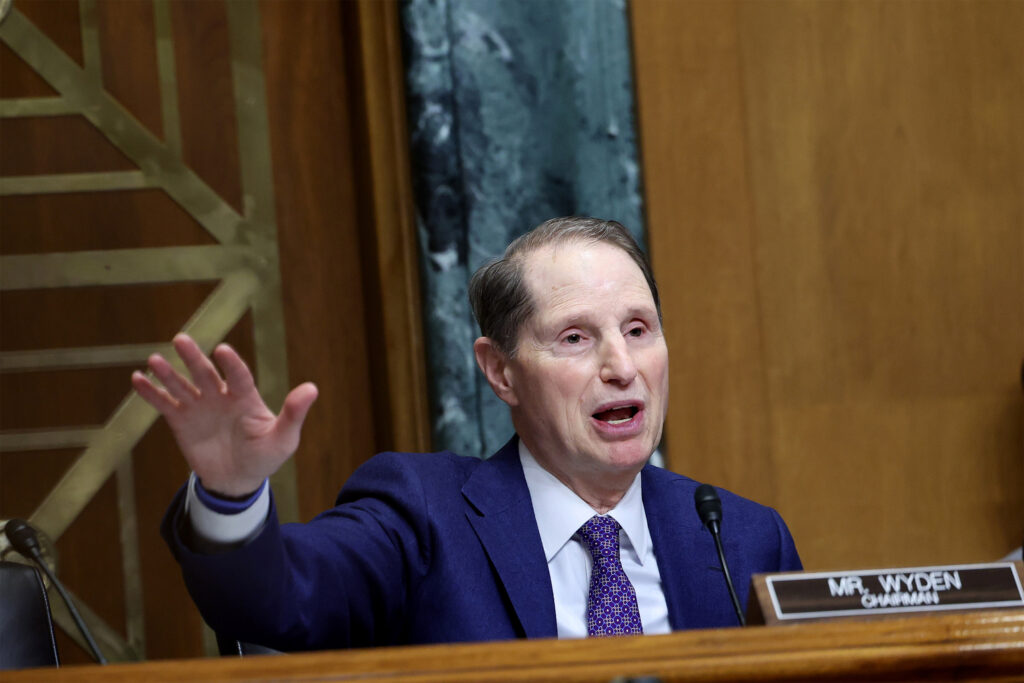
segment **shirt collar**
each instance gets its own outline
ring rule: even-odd
[[[541,466],[523,442],[519,440],[519,454],[535,514],[546,558],[548,562],[560,551],[586,521],[595,515],[595,510],[552,474]],[[606,513],[619,523],[636,553],[638,562],[642,565],[648,549],[649,535],[642,501],[641,478],[639,472],[627,491],[616,507]]]

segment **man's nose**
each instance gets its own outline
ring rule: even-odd
[[[602,342],[600,378],[605,382],[628,384],[634,380],[637,374],[636,364],[624,338],[618,337]]]

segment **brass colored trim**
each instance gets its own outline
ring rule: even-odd
[[[281,297],[280,278],[271,283],[267,283],[254,297],[252,307],[256,371],[261,393],[275,412],[282,406],[288,391],[286,345]],[[290,458],[272,477],[271,481],[280,518],[285,521],[299,521],[298,492],[294,458]]]
[[[79,0],[84,67],[79,66],[16,9],[6,0],[0,0],[0,10],[5,12],[0,38],[58,93],[57,97],[0,99],[0,117],[82,115],[140,170],[133,171],[0,177],[0,195],[119,191],[159,187],[220,243],[209,245],[0,256],[0,291],[192,281],[221,281],[184,327],[207,353],[229,333],[246,311],[252,308],[256,369],[261,391],[271,405],[280,405],[287,389],[284,325],[276,233],[276,217],[262,53],[262,24],[257,0],[231,0],[227,4],[244,211],[240,214],[186,165],[182,157],[182,141],[170,0],[152,0],[164,138],[161,142],[102,87],[102,54],[99,41],[97,0]],[[131,390],[103,427],[0,432],[0,451],[69,448],[85,448],[30,518],[52,540],[58,539],[111,476],[116,472],[124,577],[127,641],[79,600],[79,608],[111,661],[142,658],[145,648],[141,571],[131,450],[158,417],[158,413]],[[0,353],[0,372],[143,364],[152,352],[161,352],[181,371],[181,362],[166,343],[9,351]],[[297,519],[297,493],[292,459],[274,477],[275,493],[283,519]],[[55,602],[54,619],[72,638],[84,645],[62,603]]]
[[[142,651],[137,651],[123,639],[121,635],[70,590],[65,588],[94,637],[101,651],[110,662],[138,661],[144,657]],[[70,615],[64,602],[57,593],[56,589],[51,586],[49,590],[50,596],[50,604],[53,620],[81,647],[88,652],[89,649],[76,625]]]
[[[217,641],[216,634],[210,626],[205,621],[201,621],[201,636],[203,653],[206,657],[215,658],[220,656],[219,647]]]
[[[252,306],[256,372],[261,394],[273,409],[280,409],[288,390],[286,346],[280,276],[277,257],[276,215],[269,136],[269,124],[263,68],[261,16],[257,0],[236,0],[226,3],[232,58],[232,69],[244,204],[245,228],[252,232],[251,241],[269,261],[265,274],[268,279],[253,297]],[[298,521],[298,495],[294,459],[290,459],[271,477],[280,519],[287,521]]]
[[[124,108],[107,93],[85,79],[82,69],[19,12],[15,7],[0,28],[0,37],[23,59],[123,153],[134,162],[221,243],[235,243],[241,216]]]
[[[96,0],[79,0],[79,10],[80,28],[84,67],[83,72],[85,78],[97,87],[102,87],[102,57],[98,33],[97,8]]]
[[[106,481],[117,466],[158,417],[158,413],[132,390],[117,408],[109,421],[90,441],[88,446],[49,493],[46,498],[32,514],[30,521],[56,541]],[[259,282],[252,273],[242,271],[231,275],[211,294],[185,327],[206,353],[230,331],[248,308],[253,294],[259,288]],[[171,363],[182,370],[180,360],[174,357]]]
[[[232,60],[232,78],[238,134],[242,186],[244,197],[244,214],[252,229],[257,229],[267,237],[274,238],[275,208],[269,138],[269,125],[263,69],[262,38],[259,5],[255,0],[235,0],[226,3]]]
[[[0,178],[0,196],[21,195],[32,195],[76,192],[142,189],[155,186],[153,182],[139,171],[87,173],[17,176],[8,176]]]
[[[56,541],[107,480],[121,459],[149,428],[158,417],[158,413],[133,392],[123,401],[105,427],[94,434],[86,448],[32,515],[33,524],[47,533]]]
[[[261,271],[263,267],[249,247],[196,246],[143,249],[71,252],[43,254],[0,256],[0,290],[12,290],[107,285],[218,280],[235,271],[248,268]]]
[[[34,97],[30,98],[10,98],[0,99],[0,118],[10,118],[56,116],[76,114],[77,110],[72,107],[61,97]]]
[[[98,427],[92,428],[66,428],[50,430],[32,430],[22,431],[10,430],[0,431],[0,452],[15,452],[37,450],[48,450],[78,448],[87,445],[101,433],[102,429]]]
[[[0,352],[0,372],[69,369],[145,364],[150,355],[157,353],[166,356],[174,355],[172,344],[167,343],[153,344],[116,345],[97,347],[63,348]]]
[[[222,283],[200,307],[193,315],[183,328],[184,332],[190,334],[200,347],[207,353],[228,334],[252,303],[252,298],[259,290],[261,283],[256,273],[248,271],[240,271],[227,276]]]
[[[132,455],[130,451],[117,467],[116,476],[122,566],[124,581],[124,594],[126,638],[130,648],[137,653],[145,653],[145,627],[143,606],[144,602],[137,516]]]
[[[163,132],[165,144],[174,155],[180,158],[182,154],[182,140],[178,102],[178,93],[170,5],[168,0],[153,0],[158,76],[159,74]]]

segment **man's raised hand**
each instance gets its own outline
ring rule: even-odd
[[[173,346],[191,375],[191,381],[178,372],[158,353],[149,357],[149,369],[164,387],[157,386],[143,373],[137,371],[132,374],[132,384],[139,394],[165,417],[187,462],[208,490],[228,496],[243,496],[255,490],[294,453],[298,445],[302,423],[317,395],[317,386],[308,382],[293,389],[285,399],[280,415],[275,416],[258,393],[251,372],[235,351],[226,344],[219,344],[211,354],[224,376],[188,335],[180,334],[173,339]]]

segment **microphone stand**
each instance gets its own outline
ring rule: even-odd
[[[719,525],[717,521],[713,521],[709,527],[716,546],[718,556],[722,567],[729,594],[738,620],[741,626],[745,626],[745,619],[740,606],[737,594],[735,590],[727,564],[719,531]]]
[[[701,484],[696,490],[694,495],[696,509],[701,521],[711,534],[714,540],[721,567],[724,575],[728,591],[740,626],[746,625],[744,616],[731,577],[726,560],[720,535],[720,524],[722,517],[722,509],[721,502],[714,488],[708,484]]]

